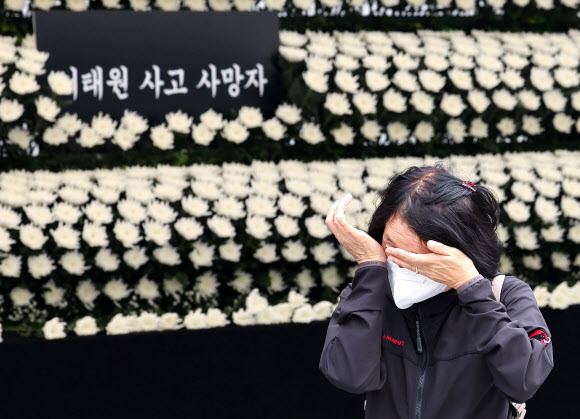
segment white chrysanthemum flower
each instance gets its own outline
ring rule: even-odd
[[[406,125],[400,122],[396,121],[397,122],[392,122],[388,124],[386,129],[389,140],[396,141],[407,142],[410,132]]]
[[[146,275],[140,279],[135,288],[135,292],[140,298],[151,301],[161,296],[160,294],[158,286],[156,282],[149,279]]]
[[[59,222],[58,228],[54,229],[50,229],[51,235],[55,242],[57,246],[62,248],[75,250],[79,248],[80,233],[69,225],[67,224],[63,224]]]
[[[523,226],[514,228],[514,235],[517,247],[521,249],[528,250],[535,250],[539,247],[536,234],[534,230],[529,226]]]
[[[253,128],[260,127],[263,121],[263,116],[259,108],[256,107],[242,106],[239,111],[238,115],[238,119],[245,127],[249,128]]]
[[[104,138],[108,138],[112,137],[115,133],[117,123],[112,119],[110,115],[99,112],[98,115],[93,116],[91,123],[91,128],[99,135]]]
[[[182,320],[177,313],[171,312],[167,312],[169,313],[164,313],[160,316],[159,321],[159,330],[177,330],[183,328]]]
[[[531,67],[529,79],[533,86],[540,91],[544,91],[551,90],[553,87],[554,80],[548,70],[544,68],[536,67]]]
[[[299,135],[301,139],[302,139],[308,143],[314,145],[319,143],[325,140],[325,137],[321,130],[319,125],[311,122],[305,122],[302,126],[302,128]]]
[[[146,263],[150,259],[146,256],[145,249],[141,248],[132,248],[128,250],[123,254],[123,259],[126,264],[130,267],[136,270]]]
[[[203,123],[201,123],[192,126],[192,133],[191,135],[195,143],[198,144],[207,146],[214,140],[216,132],[207,126]]]
[[[181,263],[181,258],[179,254],[175,248],[171,246],[168,245],[157,248],[153,251],[153,255],[157,261],[164,265],[175,266]]]
[[[169,129],[165,123],[152,127],[151,126],[150,134],[150,138],[154,146],[160,149],[165,150],[173,149],[174,145],[174,136],[173,132]]]
[[[271,218],[275,217],[277,212],[276,209],[275,202],[267,197],[259,196],[252,196],[245,200],[246,207],[248,214],[259,215],[267,218]],[[292,192],[290,182],[287,182],[286,186],[288,190]]]
[[[286,128],[278,119],[274,117],[263,122],[262,126],[262,130],[267,137],[275,141],[278,141],[285,137],[286,132]]]
[[[223,244],[218,247],[218,249],[221,259],[226,260],[232,262],[239,262],[241,257],[241,251],[243,246],[230,239]]]
[[[123,299],[128,297],[131,293],[131,292],[127,285],[120,279],[113,279],[108,281],[105,285],[103,289],[103,293],[115,302]]]
[[[35,99],[36,110],[37,114],[46,120],[50,122],[54,122],[57,116],[61,109],[56,103],[55,101],[50,98],[43,96],[41,96]]]
[[[570,271],[570,262],[569,255],[565,253],[557,251],[555,251],[551,253],[551,259],[553,267],[560,270],[565,271]]]
[[[249,132],[247,128],[238,121],[234,120],[227,123],[223,129],[221,133],[224,139],[225,139],[236,144],[239,144],[245,141],[249,137]]]
[[[113,229],[114,234],[116,239],[123,244],[123,246],[128,248],[133,246],[138,243],[142,239],[139,228],[133,224],[126,221],[117,220]]]
[[[445,57],[441,55],[428,53],[424,57],[423,61],[426,67],[432,70],[439,72],[446,70],[449,66],[449,63]]]
[[[240,326],[251,325],[255,324],[256,323],[255,316],[244,309],[242,308],[241,308],[236,311],[232,313],[232,319],[234,323]],[[299,0],[293,0],[295,2]]]
[[[539,307],[545,307],[549,302],[550,297],[550,293],[546,287],[541,285],[537,286],[533,289],[534,296]]]
[[[83,122],[80,132],[79,137],[75,139],[78,144],[85,148],[92,148],[96,146],[105,144],[105,138],[101,135],[95,130]]]
[[[423,91],[415,91],[411,96],[409,103],[418,111],[424,114],[428,115],[432,113],[435,107],[434,100],[432,96],[428,94]]]
[[[335,292],[339,292],[338,286],[343,282],[343,278],[340,275],[336,266],[331,266],[320,270],[321,276],[322,284],[330,288]]]
[[[262,263],[268,264],[273,262],[279,260],[279,257],[276,252],[276,246],[273,244],[262,244],[255,252],[253,256]]]
[[[177,277],[170,278],[165,278],[163,281],[163,290],[166,295],[171,295],[174,299],[178,299],[178,296],[184,292],[184,286]]]
[[[94,335],[101,330],[97,327],[96,319],[90,316],[85,316],[76,321],[74,329],[75,334],[79,336],[85,336]]]
[[[573,118],[568,115],[564,113],[557,113],[553,119],[553,125],[556,130],[570,135],[573,126],[575,122]]]
[[[115,271],[119,268],[120,262],[118,256],[112,253],[110,249],[102,248],[97,253],[95,256],[95,265],[105,272],[110,272]]]
[[[407,110],[406,99],[403,95],[396,90],[391,88],[391,89],[387,90],[383,96],[383,106],[388,110],[397,113],[401,113]]]
[[[83,124],[76,114],[65,113],[57,119],[56,123],[56,127],[65,132],[64,138],[66,135],[73,136],[82,128]]]
[[[47,144],[54,146],[56,146],[68,143],[69,140],[66,132],[61,129],[57,127],[47,127],[42,136],[42,140]]]
[[[526,222],[529,218],[530,214],[530,210],[528,206],[523,202],[517,199],[513,199],[503,206],[504,210],[513,221],[518,222]]]
[[[534,207],[535,212],[539,218],[541,218],[543,222],[548,224],[557,223],[558,219],[561,214],[560,210],[553,200],[548,200],[541,196],[540,196],[535,200]]]
[[[565,110],[567,102],[567,98],[558,90],[551,90],[543,93],[542,97],[545,105],[548,109],[554,112],[561,112]]]
[[[87,279],[79,282],[76,288],[75,294],[87,309],[92,310],[94,307],[94,300],[98,297],[100,293],[91,281]]]
[[[208,299],[213,297],[217,295],[219,284],[216,277],[212,272],[206,272],[196,277],[195,282],[193,289],[195,292],[197,300],[204,299]]]
[[[340,127],[330,131],[332,136],[333,136],[336,143],[343,146],[350,145],[354,143],[355,133],[351,127],[343,123],[341,123]]]
[[[193,249],[188,256],[191,261],[196,269],[203,266],[212,266],[215,250],[215,246],[206,244],[206,243],[199,241],[193,244]]]
[[[63,269],[72,275],[80,276],[83,275],[88,268],[85,264],[85,260],[83,254],[75,250],[64,253],[59,260],[59,263]]]
[[[552,291],[550,295],[549,302],[549,306],[554,309],[565,309],[569,307],[570,303],[570,289],[567,283],[563,281],[555,287]]]
[[[171,231],[168,225],[163,224],[157,221],[152,220],[148,220],[143,223],[143,228],[145,235],[145,240],[154,242],[159,246],[165,246],[169,241],[171,237]]]
[[[408,72],[404,70],[398,70],[393,76],[391,80],[398,88],[404,91],[411,92],[417,91],[419,88],[419,84],[417,83],[417,79],[415,75]]]
[[[518,96],[519,102],[525,109],[533,111],[538,110],[541,104],[540,97],[531,90],[522,90],[518,92]]]
[[[103,224],[108,224],[112,222],[113,218],[112,211],[110,207],[99,202],[95,200],[88,204],[83,208],[83,211],[89,220],[90,219],[93,223],[100,225]]]
[[[16,278],[20,277],[22,264],[21,260],[21,256],[12,255],[8,254],[9,255],[3,255],[0,261],[0,275],[11,278]]]
[[[315,287],[316,285],[315,281],[310,270],[304,268],[294,279],[294,281],[298,286],[300,290],[300,294],[304,295],[308,295],[311,289]]]
[[[298,262],[302,260],[306,259],[307,255],[306,254],[306,249],[302,243],[298,241],[286,241],[284,246],[281,252],[282,256],[289,262]]]
[[[203,226],[193,218],[180,218],[174,225],[175,230],[186,240],[194,240],[203,234]]]
[[[488,135],[488,124],[484,122],[481,118],[474,118],[471,123],[469,130],[469,134],[477,138],[486,138]]]
[[[11,91],[17,94],[22,95],[33,93],[40,89],[40,85],[38,84],[34,75],[28,74],[18,71],[14,72],[9,81],[8,85]]]
[[[370,91],[375,92],[383,90],[387,88],[391,84],[387,76],[377,71],[370,70],[365,72],[365,83]]]
[[[467,135],[466,128],[465,124],[461,120],[457,118],[452,118],[447,122],[446,127],[446,132],[455,143],[462,143]]]
[[[522,262],[525,267],[529,269],[534,270],[536,271],[541,269],[542,267],[542,261],[540,256],[536,254],[532,255],[527,255],[522,258]]]
[[[541,235],[544,240],[548,242],[563,242],[563,239],[565,231],[563,228],[556,224],[552,224],[549,228],[543,228],[541,231]]]
[[[360,132],[364,138],[373,142],[376,142],[381,134],[382,128],[378,122],[374,120],[365,120],[360,129]]]
[[[49,320],[45,322],[44,326],[42,328],[43,334],[46,339],[57,339],[66,337],[65,327],[67,322],[61,321],[59,317],[54,317]]]
[[[325,100],[324,107],[329,110],[332,114],[341,115],[352,114],[352,110],[350,108],[350,104],[346,94],[342,93],[328,93]]]
[[[544,130],[542,127],[540,119],[536,117],[529,115],[524,115],[522,118],[522,130],[530,135],[537,135],[541,134]]]
[[[8,138],[7,143],[16,145],[20,148],[24,150],[28,148],[33,138],[29,131],[20,127],[14,127],[8,132],[7,136]]]
[[[511,188],[511,192],[513,193],[515,197],[525,202],[534,202],[536,194],[534,188],[528,183],[516,181],[512,184]]]
[[[573,198],[567,196],[563,196],[561,200],[561,207],[563,214],[567,217],[576,219],[580,219],[580,203]]]
[[[307,87],[316,92],[321,93],[326,93],[328,90],[328,75],[322,72],[312,70],[308,70],[302,73],[303,79]],[[283,47],[279,48],[282,49]]]
[[[502,136],[508,136],[513,135],[516,131],[517,128],[514,120],[510,118],[505,117],[500,120],[496,125],[496,127]]]
[[[105,328],[107,335],[117,335],[130,333],[131,329],[129,321],[127,317],[123,316],[123,313],[118,313],[112,318],[106,326]],[[141,0],[130,0],[131,3]]]
[[[432,92],[439,93],[445,84],[446,82],[446,78],[435,72],[431,70],[421,70],[418,74],[420,82],[424,89]]]
[[[202,329],[207,327],[207,315],[201,312],[201,308],[198,308],[194,311],[190,310],[186,315],[183,320],[183,325],[188,329]]]
[[[4,122],[12,122],[17,120],[23,115],[24,111],[24,106],[15,99],[11,100],[4,98],[0,99],[0,119]]]
[[[483,68],[477,68],[474,70],[476,82],[483,88],[487,90],[491,90],[498,86],[501,81],[497,74],[495,72],[487,70]]]
[[[184,111],[178,110],[179,111],[167,113],[165,117],[167,125],[169,130],[179,133],[185,134],[189,134],[191,126],[193,122],[193,117],[189,117]]]
[[[309,323],[316,319],[316,314],[310,304],[304,304],[295,310],[292,316],[292,321],[296,323]]]
[[[42,248],[48,238],[43,234],[41,229],[33,225],[29,224],[27,225],[21,225],[19,232],[19,236],[20,242],[31,249],[37,250]]]
[[[441,101],[439,106],[446,114],[455,117],[460,115],[466,107],[461,98],[461,96],[453,94],[444,93]]]
[[[283,121],[285,123],[291,125],[298,123],[301,119],[301,109],[295,105],[284,103],[278,106],[275,113],[276,117]]]
[[[250,292],[252,284],[252,277],[249,273],[239,270],[234,271],[234,276],[233,280],[229,281],[227,284],[239,293],[242,294],[247,294]]]
[[[311,248],[310,250],[314,258],[319,265],[324,265],[329,263],[333,261],[338,251],[333,245],[327,242],[323,242]]]
[[[575,223],[569,228],[567,236],[568,239],[575,243],[580,243],[580,225],[579,223]]]

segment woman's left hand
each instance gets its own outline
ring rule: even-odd
[[[456,289],[466,282],[479,274],[471,259],[458,249],[433,240],[429,240],[426,245],[432,253],[419,254],[406,251],[400,248],[387,247],[385,251],[389,261],[390,260],[399,266],[414,271],[416,266],[418,269],[418,273],[428,277],[437,282],[443,283]]]

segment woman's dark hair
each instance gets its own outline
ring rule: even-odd
[[[381,244],[386,223],[396,214],[405,221],[422,241],[434,240],[459,249],[471,259],[479,273],[490,280],[496,276],[500,258],[504,249],[496,233],[499,217],[499,202],[490,189],[478,184],[477,189],[473,191],[462,185],[463,180],[453,175],[440,163],[423,167],[412,166],[392,177],[386,187],[379,192],[380,202],[369,223],[368,234]]]

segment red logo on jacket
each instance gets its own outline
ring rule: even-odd
[[[395,339],[387,335],[383,334],[382,338],[387,340],[397,345],[404,345],[405,342],[404,341]]]

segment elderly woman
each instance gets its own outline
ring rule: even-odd
[[[425,167],[411,167],[392,178],[380,195],[381,200],[370,222],[368,233],[355,229],[345,221],[344,210],[351,198],[350,193],[335,203],[328,212],[326,223],[338,240],[358,263],[352,282],[343,290],[329,324],[319,367],[330,382],[337,387],[352,393],[366,393],[365,418],[466,419],[505,419],[520,415],[513,406],[532,397],[553,368],[553,352],[550,333],[529,285],[512,275],[505,275],[499,302],[494,296],[491,280],[500,274],[497,270],[503,247],[496,234],[499,212],[499,203],[489,188],[456,178],[440,165]]]

